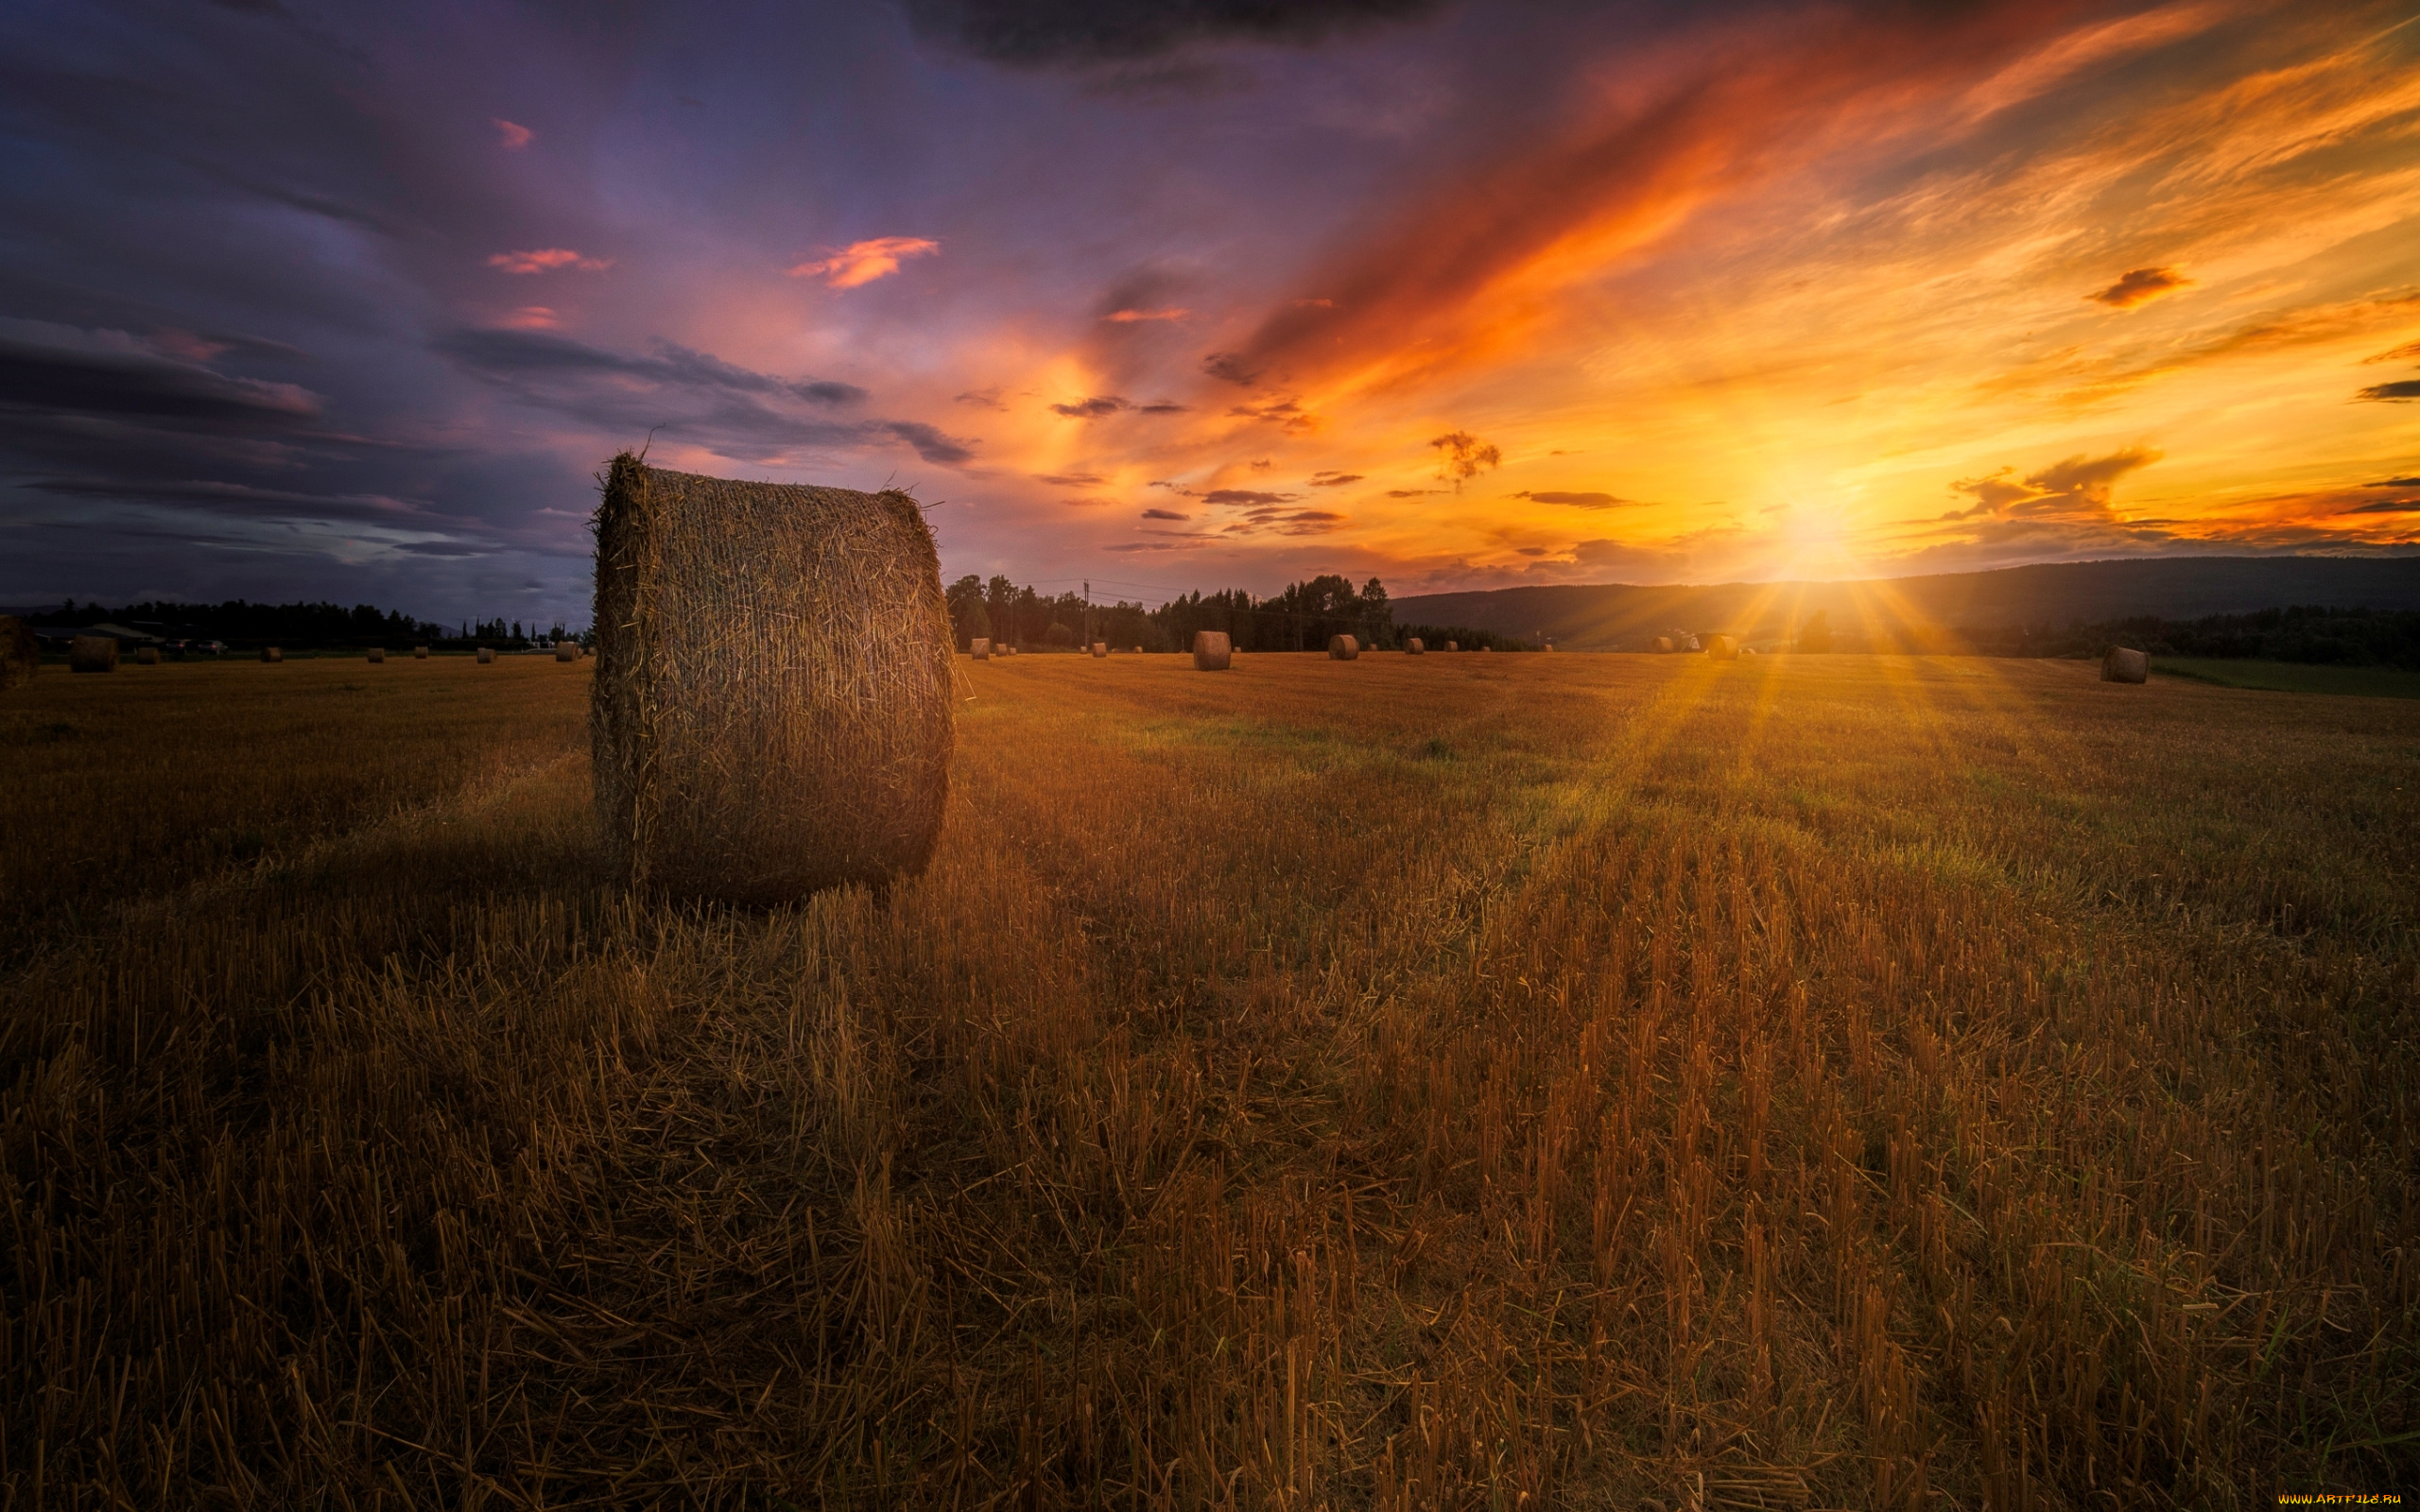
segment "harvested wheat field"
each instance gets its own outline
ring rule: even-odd
[[[2420,1019],[2420,704],[2100,681],[2092,663],[1828,657],[1384,659],[1348,668],[1313,655],[1255,655],[1218,679],[1162,657],[967,663],[942,837],[923,877],[762,912],[633,902],[607,884],[588,786],[589,663],[441,659],[400,680],[343,660],[170,666],[147,679],[42,677],[0,702],[12,781],[0,794],[0,1503],[12,1506],[1526,1507],[2248,1507],[2286,1490],[2420,1486],[2420,1121],[2411,1071]]]

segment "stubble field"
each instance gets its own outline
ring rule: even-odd
[[[0,719],[0,1505],[1232,1507],[2256,1507],[2281,1489],[2420,1490],[2419,703],[2096,682],[2081,665],[1933,658],[1252,657],[1216,677],[1162,656],[967,663],[949,820],[932,870],[885,898],[847,891],[765,915],[624,898],[600,877],[587,813],[586,664],[310,662],[43,675]]]

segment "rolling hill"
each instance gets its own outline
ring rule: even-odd
[[[1785,638],[1819,611],[1826,611],[1845,648],[1862,645],[1946,650],[1958,644],[1957,631],[2094,623],[2139,615],[2182,619],[2295,605],[2420,610],[2420,558],[2204,557],[2045,564],[1963,574],[1850,581],[1662,586],[1610,584],[1529,587],[1412,596],[1394,601],[1396,623],[1457,626],[1530,638],[1547,637],[1566,650],[1637,649],[1667,629],[1730,632],[1751,642]]]

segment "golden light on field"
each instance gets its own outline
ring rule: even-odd
[[[606,883],[588,805],[585,663],[439,657],[372,683],[351,659],[162,668],[141,679],[42,677],[0,712],[19,776],[0,802],[0,883],[19,903],[0,942],[0,1475],[161,1503],[344,1483],[425,1501],[782,1497],[838,1505],[1674,1505],[1695,1492],[1782,1505],[2205,1505],[2294,1486],[2393,1482],[2411,1468],[2417,1125],[2402,1089],[2416,1026],[2410,769],[2420,703],[2099,684],[2080,663],[1932,657],[1326,656],[1253,655],[1211,677],[1179,655],[969,662],[948,820],[931,870],[883,900],[844,890],[768,913],[650,904]],[[108,795],[171,782],[176,800],[124,808]]]

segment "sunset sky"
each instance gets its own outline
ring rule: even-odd
[[[25,3],[0,16],[0,606],[148,596],[365,599],[433,617],[586,618],[593,475],[621,447],[698,472],[912,490],[930,506],[946,576],[972,572],[1134,599],[1342,572],[1407,593],[1516,584],[1838,578],[2152,553],[2420,550],[2420,18],[2399,5],[1633,5],[1328,0],[1279,30],[1222,21],[1232,0],[1171,8],[959,0],[746,6]]]

